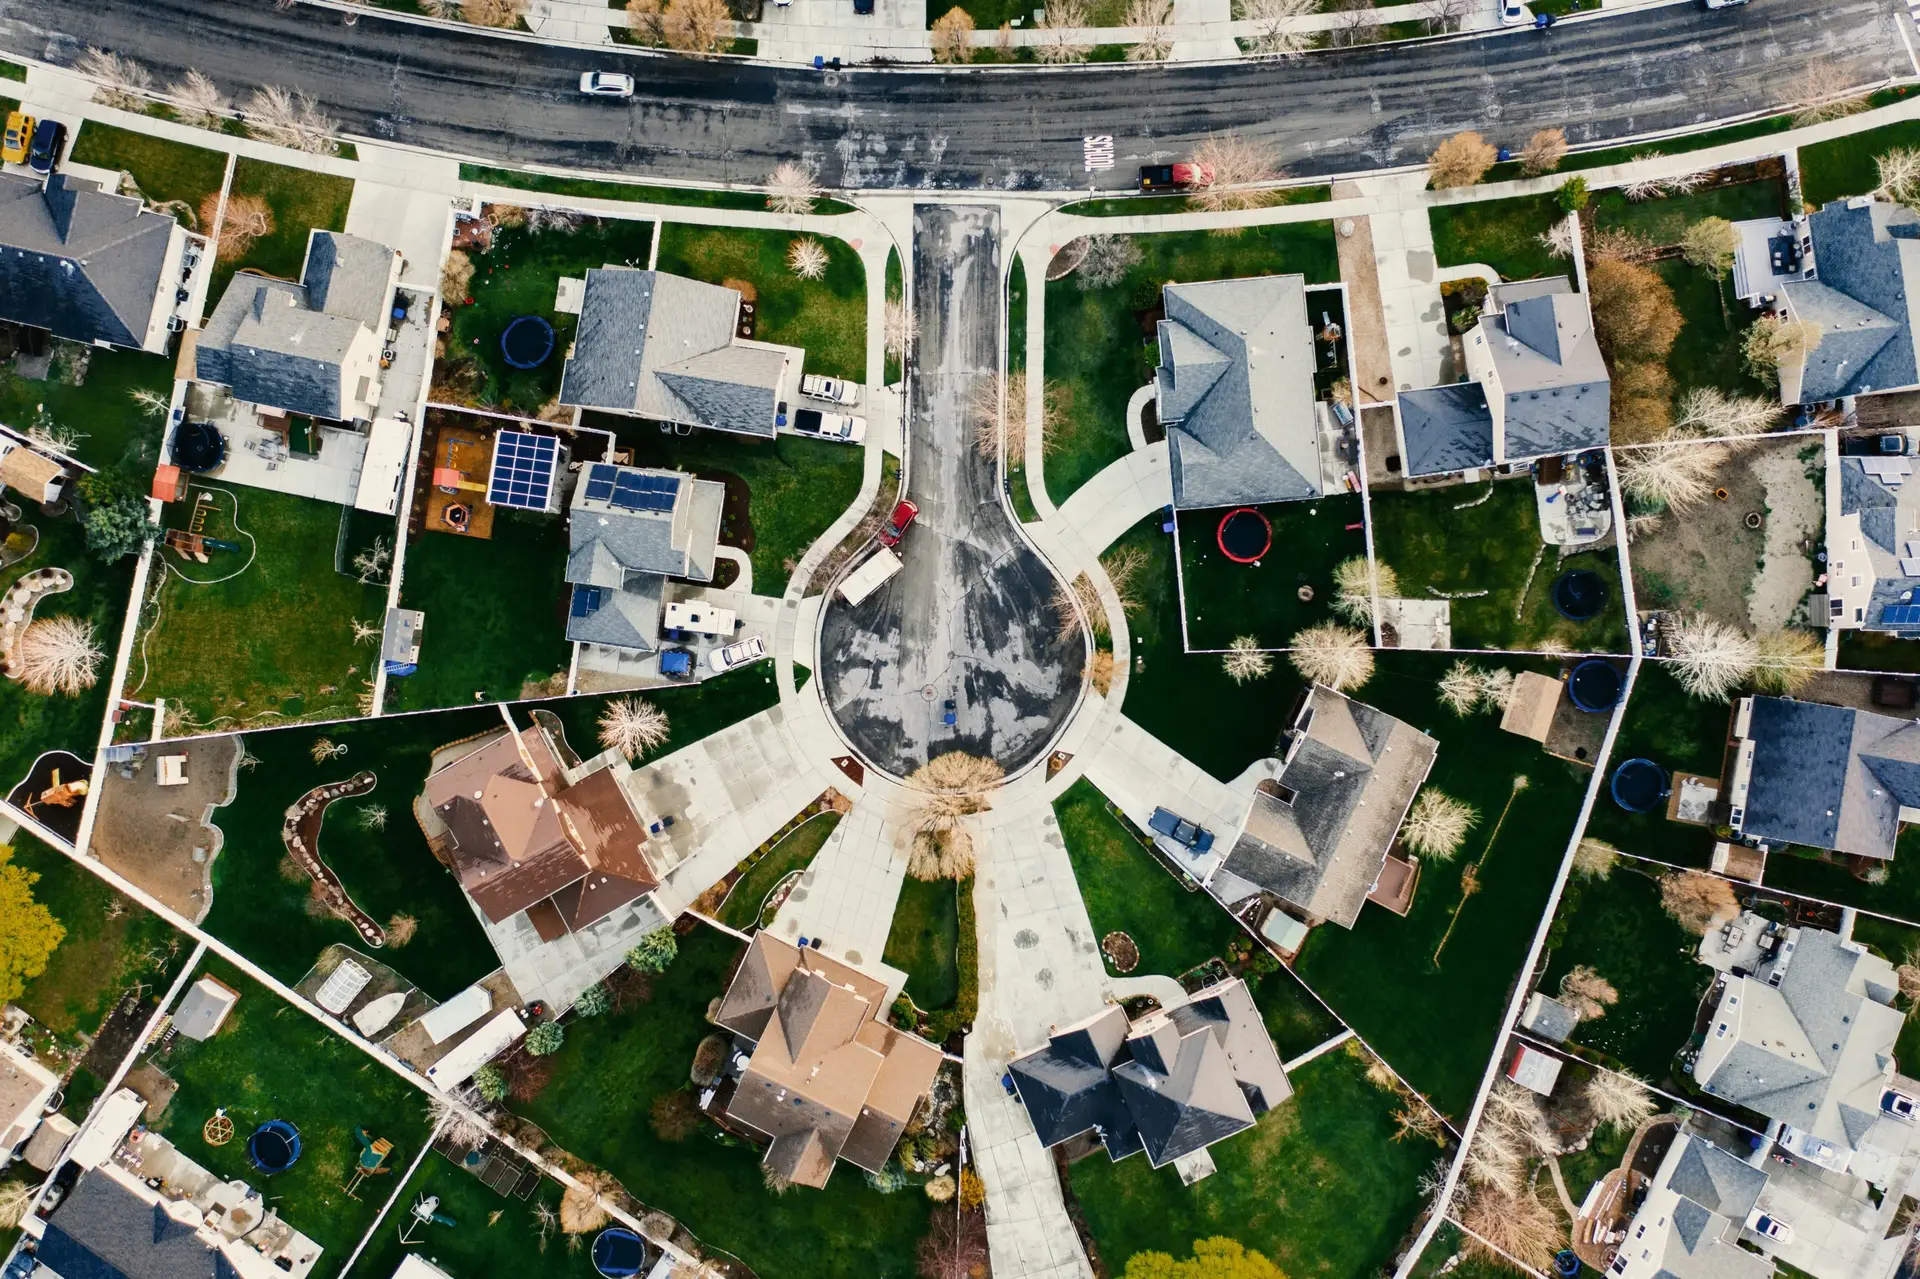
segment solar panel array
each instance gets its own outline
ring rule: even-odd
[[[588,585],[576,585],[572,597],[570,615],[575,619],[588,617],[597,612],[603,603],[606,593],[606,588]]]
[[[500,432],[496,438],[487,499],[492,505],[534,510],[547,510],[550,504],[558,443],[554,437],[517,432]]]
[[[1920,604],[1907,604],[1903,605],[1888,605],[1882,610],[1881,620],[1884,625],[1897,626],[1920,626]]]
[[[679,476],[646,474],[607,464],[595,464],[588,469],[585,494],[589,500],[604,501],[620,509],[636,511],[672,511],[680,486]]]

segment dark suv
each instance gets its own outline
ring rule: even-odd
[[[60,159],[66,133],[65,125],[56,120],[46,119],[39,122],[34,132],[27,159],[28,166],[36,173],[50,174]]]

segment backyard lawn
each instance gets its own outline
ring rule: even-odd
[[[691,685],[648,689],[638,695],[667,713],[671,725],[667,742],[647,753],[645,759],[653,762],[778,704],[779,694],[772,661],[761,661]],[[608,702],[630,694],[584,695],[520,703],[515,707],[522,723],[528,722],[526,712],[536,709],[552,713],[560,720],[569,746],[584,759],[605,749],[599,741],[598,722]]]
[[[74,575],[72,591],[42,597],[35,611],[35,619],[75,616],[92,622],[94,643],[104,654],[92,686],[78,696],[34,694],[16,679],[0,681],[0,796],[11,791],[42,752],[63,748],[91,761],[107,706],[112,660],[130,593],[135,560],[131,555],[111,565],[102,564],[85,546],[83,529],[72,514],[56,518],[45,515],[39,507],[23,504],[25,516],[8,541],[10,552],[25,546],[29,527],[39,536],[31,554],[0,571],[0,594],[27,573],[46,567],[64,567]]]
[[[1228,943],[1245,934],[1213,897],[1177,878],[1108,810],[1106,797],[1083,777],[1054,802],[1054,811],[1097,939],[1119,930],[1132,938],[1141,955],[1136,974],[1177,976],[1224,952]],[[1109,972],[1117,972],[1110,959],[1105,962]]]
[[[838,813],[827,811],[810,818],[785,836],[736,881],[717,914],[721,922],[741,931],[749,931],[771,921],[763,909],[766,899],[776,886],[790,874],[804,870],[818,853],[841,819]]]
[[[1241,564],[1227,557],[1217,542],[1218,527],[1226,511],[1179,512],[1179,534],[1188,649],[1195,651],[1225,650],[1237,636],[1252,635],[1263,649],[1287,647],[1294,633],[1331,617],[1334,567],[1349,557],[1367,555],[1360,495],[1342,494],[1310,500],[1272,504],[1256,508],[1271,523],[1273,548],[1259,564]],[[1311,588],[1312,600],[1301,600],[1300,588]]]
[[[1644,236],[1658,246],[1678,246],[1687,227],[1702,219],[1715,216],[1733,222],[1783,215],[1786,198],[1784,180],[1775,178],[1708,188],[1690,193],[1631,200],[1617,188],[1595,194],[1586,215],[1595,229],[1622,228]]]
[[[1920,121],[1908,120],[1798,148],[1804,199],[1817,209],[1832,200],[1870,193],[1879,186],[1876,157],[1894,149],[1920,146]]]
[[[406,1183],[387,1219],[376,1229],[354,1269],[357,1275],[391,1277],[409,1253],[421,1255],[460,1279],[508,1275],[549,1279],[595,1279],[590,1248],[568,1248],[569,1238],[555,1229],[543,1240],[536,1205],[558,1212],[562,1191],[558,1183],[544,1178],[529,1199],[495,1193],[469,1172],[436,1153],[429,1153],[417,1172]],[[398,1234],[408,1223],[407,1210],[422,1194],[439,1198],[438,1212],[456,1222],[455,1226],[412,1227],[413,1245],[402,1245]],[[381,1194],[392,1193],[394,1186],[382,1184]]]
[[[686,1087],[695,1046],[712,1030],[705,1017],[709,1002],[720,995],[740,943],[718,930],[704,926],[681,938],[678,957],[667,973],[653,981],[651,1002],[569,1025],[565,1046],[554,1056],[554,1075],[536,1100],[513,1106],[571,1154],[613,1173],[637,1198],[674,1216],[706,1245],[737,1255],[763,1279],[910,1279],[916,1272],[914,1253],[929,1216],[929,1201],[914,1186],[886,1195],[871,1189],[856,1169],[839,1167],[824,1191],[798,1189],[776,1197],[763,1187],[759,1151],[734,1139],[721,1139],[710,1127],[679,1143],[662,1140],[648,1121],[654,1099]]]
[[[828,250],[829,264],[822,280],[804,281],[786,264],[790,243],[803,237],[787,232],[668,223],[663,227],[657,269],[713,283],[750,286],[742,291],[757,302],[756,340],[794,345],[806,350],[805,371],[842,377],[864,384],[866,380],[866,277],[858,252],[843,240],[830,236],[814,237]]]
[[[426,612],[418,670],[413,675],[388,680],[387,704],[390,709],[421,709],[472,704],[478,691],[493,701],[523,696],[525,687],[566,671],[572,650],[565,636],[568,589],[564,579],[569,535],[562,519],[537,513],[497,508],[488,540],[429,530],[409,539],[401,603]]]
[[[335,546],[345,508],[307,498],[198,480],[186,500],[163,508],[162,526],[187,529],[200,491],[214,493],[203,532],[243,547],[239,552],[215,552],[205,566],[168,553],[157,602],[142,610],[143,634],[129,670],[128,693],[145,701],[161,696],[184,707],[196,729],[266,727],[299,719],[353,716],[370,680],[378,652],[353,640],[353,621],[379,626],[385,608],[385,585],[364,585],[352,574],[335,571]],[[393,522],[381,519],[382,535],[392,544]],[[376,517],[352,517],[370,528]]]
[[[1151,379],[1158,357],[1154,331],[1141,317],[1158,314],[1162,284],[1283,273],[1302,273],[1310,285],[1336,282],[1338,267],[1331,222],[1249,227],[1229,236],[1200,231],[1134,236],[1142,258],[1117,285],[1085,289],[1075,275],[1047,284],[1045,298],[1045,376],[1059,396],[1061,422],[1055,433],[1057,444],[1044,465],[1046,490],[1057,505],[1130,448],[1124,413],[1132,393]]]
[[[1403,597],[1428,599],[1435,590],[1454,595],[1451,611],[1453,647],[1525,651],[1553,639],[1572,652],[1625,652],[1627,639],[1616,549],[1612,545],[1561,559],[1541,542],[1532,483],[1525,479],[1375,495],[1371,503],[1376,559],[1396,570]],[[1549,592],[1561,571],[1590,568],[1606,581],[1609,607],[1593,621],[1577,624],[1558,615]]]
[[[784,433],[769,442],[722,431],[697,430],[686,436],[661,432],[654,424],[611,415],[587,414],[582,424],[613,430],[621,445],[634,451],[634,465],[690,471],[700,478],[728,482],[729,492],[720,537],[721,544],[747,550],[752,563],[754,594],[782,596],[791,574],[809,547],[843,514],[859,494],[864,468],[863,448]],[[738,498],[739,483],[744,482],[747,496],[743,511]]]
[[[72,454],[82,462],[103,470],[117,470],[136,480],[142,492],[149,487],[164,431],[164,409],[158,414],[144,413],[132,396],[138,389],[171,397],[174,365],[166,357],[138,351],[113,350],[55,341],[56,357],[47,379],[36,381],[13,375],[0,375],[0,421],[24,431],[41,418],[79,438]],[[76,362],[85,358],[84,371]]]
[[[70,154],[72,161],[130,173],[146,200],[161,205],[176,201],[186,207],[183,225],[204,234],[212,232],[211,225],[200,225],[199,212],[204,198],[219,191],[224,180],[227,157],[226,153],[188,145],[90,120],[81,129]]]
[[[1347,1053],[1334,1051],[1313,1061],[1291,1077],[1296,1094],[1248,1130],[1210,1148],[1219,1171],[1188,1188],[1172,1167],[1152,1169],[1143,1157],[1113,1163],[1100,1151],[1071,1165],[1070,1180],[1108,1274],[1121,1275],[1129,1256],[1151,1249],[1186,1258],[1198,1239],[1226,1235],[1267,1256],[1289,1279],[1368,1279],[1390,1267],[1396,1249],[1422,1206],[1417,1180],[1441,1152],[1421,1140],[1396,1141],[1395,1096],[1368,1083],[1362,1063]]]
[[[925,881],[909,876],[902,883],[882,961],[907,973],[905,992],[923,1010],[943,1009],[954,1003],[959,995],[958,948],[958,883],[951,879]]]
[[[1504,281],[1574,273],[1571,261],[1550,256],[1538,237],[1563,217],[1553,194],[1544,194],[1505,199],[1436,206],[1428,210],[1436,261],[1441,268],[1479,263],[1493,268]]]
[[[319,843],[320,853],[357,904],[382,925],[398,914],[414,917],[418,933],[406,946],[388,946],[375,953],[436,999],[447,999],[499,966],[498,959],[452,874],[434,857],[412,813],[436,748],[502,726],[498,710],[490,707],[431,715],[408,715],[328,726],[323,735],[348,751],[320,766],[310,753],[322,730],[299,728],[245,734],[244,747],[260,763],[240,771],[236,799],[212,815],[226,839],[212,867],[213,904],[203,926],[289,985],[298,982],[330,943],[365,948],[351,924],[309,911],[311,879],[284,873],[286,851],[280,836],[284,811],[315,786],[371,770],[378,779],[373,793],[328,806]],[[384,809],[385,827],[369,829],[365,813]]]
[[[1281,967],[1265,975],[1248,972],[1245,977],[1263,1014],[1265,1026],[1283,1062],[1302,1054],[1343,1031],[1343,1023],[1316,998],[1288,968]]]
[[[1837,668],[1844,670],[1898,672],[1920,672],[1920,645],[1885,633],[1874,633],[1861,630],[1841,631]]]
[[[1647,662],[1640,669],[1610,757],[1611,768],[1638,757],[1652,760],[1671,775],[1686,772],[1718,778],[1722,773],[1732,711],[1729,703],[1705,701],[1689,696],[1661,662]],[[1585,834],[1631,853],[1667,862],[1704,869],[1709,865],[1714,837],[1709,827],[1666,821],[1664,809],[1640,815],[1625,810],[1604,790],[1596,799]]]
[[[354,185],[350,179],[243,157],[237,161],[228,197],[259,196],[265,200],[271,213],[273,231],[256,239],[242,256],[218,263],[208,295],[209,309],[218,304],[233,273],[243,267],[286,279],[300,279],[311,229],[343,231]]]
[[[338,1274],[392,1189],[379,1178],[358,1199],[347,1197],[342,1187],[359,1153],[355,1127],[395,1143],[388,1164],[404,1169],[429,1137],[425,1095],[376,1060],[224,962],[210,959],[201,969],[242,993],[221,1030],[204,1043],[178,1037],[147,1058],[180,1085],[164,1114],[146,1118],[188,1157],[222,1178],[241,1178],[261,1189],[286,1221],[325,1247],[312,1275],[326,1277]],[[294,1166],[265,1182],[246,1160],[247,1137],[260,1124],[273,1119],[287,1120],[299,1130],[304,1151]],[[234,1122],[235,1139],[216,1147],[203,1140],[203,1125],[221,1107]]]
[[[1712,981],[1713,971],[1695,958],[1698,938],[1680,928],[1662,908],[1655,867],[1644,868],[1623,859],[1605,880],[1574,878],[1565,895],[1548,940],[1553,948],[1539,990],[1553,996],[1566,973],[1576,965],[1589,965],[1618,990],[1620,999],[1598,1019],[1581,1021],[1572,1037],[1575,1043],[1603,1054],[1606,1060],[1666,1088],[1674,1057],[1689,1042],[1701,998]]]
[[[1483,712],[1461,719],[1438,705],[1436,683],[1453,659],[1452,654],[1381,651],[1375,675],[1354,696],[1433,735],[1440,745],[1427,785],[1473,806],[1480,820],[1452,860],[1426,859],[1409,917],[1365,907],[1351,931],[1326,924],[1312,931],[1295,966],[1300,977],[1403,1076],[1457,1122],[1464,1118],[1492,1052],[1506,1001],[1527,952],[1570,836],[1590,773],[1544,754],[1535,742],[1500,730],[1498,716]],[[1555,671],[1558,664],[1517,662],[1513,666]],[[1465,883],[1468,867],[1474,867],[1474,887]]]
[[[525,226],[498,228],[489,252],[472,255],[473,275],[468,289],[470,305],[447,304],[452,317],[447,358],[437,362],[434,372],[435,396],[514,413],[535,414],[558,397],[564,363],[563,356],[573,341],[579,316],[555,311],[558,282],[562,277],[583,278],[588,270],[610,265],[645,268],[652,247],[653,222],[618,219],[586,219],[575,229],[531,230]],[[553,353],[535,370],[514,370],[507,365],[499,341],[509,322],[522,315],[536,315],[551,323],[556,335]]]
[[[1872,883],[1820,851],[1791,847],[1769,853],[1764,874],[1764,886],[1777,892],[1801,894],[1832,902],[1878,912],[1920,927],[1920,826],[1902,826],[1885,883]]]

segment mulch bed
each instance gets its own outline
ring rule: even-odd
[[[1116,971],[1122,974],[1129,973],[1137,967],[1140,957],[1137,945],[1129,935],[1121,930],[1107,934],[1101,941],[1101,949]]]

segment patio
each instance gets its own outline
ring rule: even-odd
[[[345,506],[354,505],[370,436],[338,426],[314,423],[307,436],[311,452],[294,452],[289,437],[297,431],[284,425],[290,420],[265,418],[255,406],[236,401],[229,389],[196,382],[189,386],[186,408],[190,420],[211,422],[227,439],[225,461],[196,478],[222,481]],[[271,420],[284,424],[281,430],[265,425]]]

